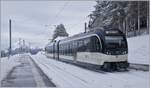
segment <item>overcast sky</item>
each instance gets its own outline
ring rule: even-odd
[[[11,17],[12,21],[12,36],[13,48],[18,39],[20,38],[24,39],[26,42],[30,42],[32,46],[38,46],[43,47],[48,41],[48,39],[51,39],[54,29],[54,25],[59,25],[57,24],[63,23],[65,26],[66,30],[69,34],[70,36],[84,31],[84,22],[88,22],[89,18],[87,17],[94,9],[94,7],[93,6],[97,3],[94,1],[19,1],[15,0],[17,1],[1,1],[1,35],[2,45],[2,49],[5,49],[9,47],[8,42],[9,38],[8,34],[9,26],[9,20]]]

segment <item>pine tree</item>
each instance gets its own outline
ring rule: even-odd
[[[100,1],[95,1],[98,3],[94,6],[95,10],[88,16],[90,17],[89,26],[89,30],[92,30],[96,28],[94,27],[101,27],[110,28],[108,27],[115,28],[119,28],[122,32],[127,33],[129,31],[135,31],[135,35],[136,35],[136,31],[137,29],[140,34],[141,27],[147,27],[147,31],[149,27],[149,1],[102,1],[98,0]]]
[[[58,36],[62,36],[60,37],[64,36],[68,36],[70,34],[67,33],[65,28],[63,24],[60,24],[59,26],[58,24],[54,32],[52,41],[58,37]]]
[[[93,13],[88,16],[92,19],[89,22],[89,24],[91,28],[94,27],[108,27],[119,28],[117,27],[121,26],[121,28],[124,22],[122,21],[124,20],[127,13],[126,8],[128,4],[128,2],[114,1],[97,1],[97,5],[95,7],[95,11],[93,11]],[[119,26],[117,25],[119,24]]]

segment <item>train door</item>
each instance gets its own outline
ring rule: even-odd
[[[53,59],[55,59],[55,41],[53,44]]]
[[[91,52],[100,52],[101,50],[101,46],[102,46],[99,39],[98,40],[97,36],[92,36],[91,39]]]
[[[59,41],[58,41],[56,42],[55,42],[53,47],[54,49],[53,58],[59,60]]]
[[[59,42],[60,42],[59,40],[56,44],[56,51],[57,55],[56,53],[57,57],[56,59],[59,60]]]

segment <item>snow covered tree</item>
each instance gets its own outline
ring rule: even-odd
[[[142,28],[147,28],[146,32],[149,28],[149,2],[147,1],[130,1],[129,4],[129,9],[127,19],[127,26],[126,24],[128,31],[134,31],[135,32],[134,35],[138,35],[136,33],[137,30],[139,35],[140,34],[140,30],[142,30]]]
[[[93,13],[89,15],[91,19],[89,22],[89,25],[91,28],[96,27],[110,27],[117,28],[122,27],[122,26],[124,22],[123,22],[127,13],[125,12],[127,12],[126,9],[128,8],[126,8],[128,4],[128,2],[116,1],[97,1],[96,0],[97,4],[95,7],[95,11],[93,11]]]
[[[54,32],[52,41],[58,37],[58,36],[62,36],[60,37],[64,36],[68,36],[68,33],[67,33],[65,28],[63,24],[60,24],[59,26],[58,24]]]
[[[89,24],[89,30],[93,30],[96,27],[101,27],[110,28],[108,27],[114,28],[118,28],[125,33],[127,33],[129,31],[134,31],[140,33],[141,27],[145,27],[147,28],[146,32],[149,28],[149,1],[102,1],[98,0],[96,5],[94,6],[95,10],[89,15],[90,19]]]
[[[91,18],[89,22],[90,27],[93,27],[91,28],[95,27],[99,27],[104,26],[105,23],[102,21],[105,21],[107,17],[107,10],[108,10],[107,6],[109,5],[109,1],[97,1],[96,0],[97,4],[97,5],[93,7],[95,7],[95,11],[92,11],[94,12],[90,14],[89,17]],[[107,24],[108,24],[108,23],[107,22]]]

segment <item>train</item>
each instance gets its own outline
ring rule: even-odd
[[[129,67],[128,58],[128,46],[126,37],[124,33],[118,29],[93,29],[95,30],[83,33],[78,34],[61,40],[55,41],[48,43],[45,47],[46,56],[54,59],[71,63],[73,63],[91,66],[96,67],[103,70],[108,71],[116,70],[121,69],[126,69]]]

